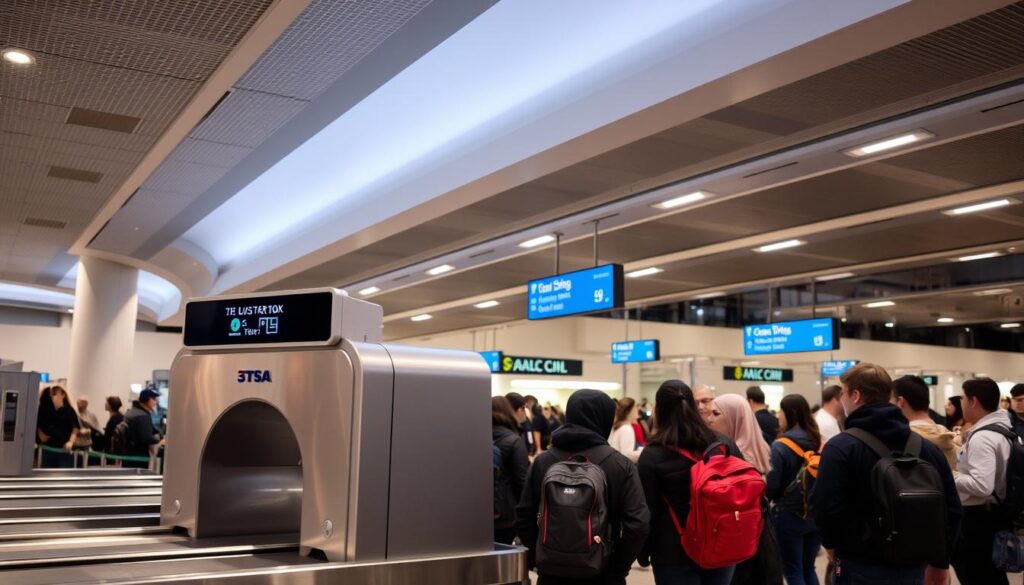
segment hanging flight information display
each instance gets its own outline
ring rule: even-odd
[[[497,373],[501,371],[501,365],[503,354],[501,351],[485,351],[479,353],[487,363],[492,373]]]
[[[326,291],[301,294],[268,296],[189,302],[186,306],[184,333],[184,345],[191,347],[280,343],[327,342],[332,337],[332,326],[334,295]]]
[[[744,355],[755,355],[835,350],[840,348],[838,320],[827,318],[823,318],[756,325],[748,325],[743,328],[744,336]]]
[[[859,360],[837,360],[823,362],[821,366],[821,376],[828,377],[838,377],[843,375],[850,368],[859,363]]]
[[[621,265],[609,264],[592,268],[530,281],[528,285],[528,319],[535,320],[582,314],[619,308],[624,306],[623,279],[623,270]]]
[[[646,340],[626,341],[612,343],[611,350],[611,359],[612,363],[651,362],[660,360],[660,342],[656,339],[650,339]]]

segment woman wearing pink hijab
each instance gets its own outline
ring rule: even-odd
[[[765,441],[754,414],[744,397],[734,394],[727,394],[714,398],[714,410],[709,425],[715,431],[732,439],[746,461],[755,467],[762,475],[766,475],[770,469],[770,447]],[[762,508],[764,523],[757,554],[737,566],[730,585],[783,585],[780,554],[766,501]]]
[[[752,465],[765,476],[770,469],[770,447],[765,441],[753,412],[744,397],[734,394],[726,394],[715,398],[714,403],[715,412],[710,423],[712,429],[733,439],[746,461]]]

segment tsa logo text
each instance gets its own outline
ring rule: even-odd
[[[253,382],[258,383],[267,383],[272,382],[271,373],[269,370],[238,370],[237,383]]]

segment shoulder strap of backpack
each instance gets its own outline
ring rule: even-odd
[[[799,447],[797,443],[791,439],[784,437],[780,437],[777,441],[789,448],[793,452],[800,458],[805,458],[805,451]]]
[[[907,443],[904,449],[904,453],[919,458],[923,447],[923,440],[919,434],[911,430]]]
[[[606,444],[593,447],[577,452],[571,452],[558,448],[553,447],[547,450],[553,453],[556,457],[558,461],[567,461],[577,455],[585,457],[591,463],[600,466],[606,459],[618,451]]]
[[[1017,434],[1003,426],[996,424],[991,424],[972,430],[972,437],[975,432],[986,431],[995,432],[1002,435],[1012,443],[1020,440]]]
[[[874,451],[883,459],[892,457],[892,452],[882,442],[869,432],[856,428],[852,428],[844,431],[865,444]],[[917,434],[912,432],[913,435]]]

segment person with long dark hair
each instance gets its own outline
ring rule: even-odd
[[[732,578],[735,566],[709,570],[698,567],[684,550],[668,507],[684,522],[690,510],[690,470],[694,462],[680,454],[680,450],[701,454],[714,442],[721,442],[726,445],[731,455],[739,457],[740,453],[731,440],[712,431],[700,416],[693,392],[688,385],[679,380],[668,380],[661,385],[655,396],[654,430],[640,456],[638,466],[648,506],[651,512],[650,531],[641,555],[641,564],[651,563],[657,585],[727,585]]]
[[[964,424],[964,415],[962,405],[962,396],[953,396],[948,399],[945,409],[946,413],[946,427],[952,431],[957,427],[962,427]]]
[[[809,498],[814,479],[807,469],[808,458],[805,454],[820,453],[823,442],[816,420],[811,413],[809,404],[802,395],[791,394],[782,399],[778,416],[782,436],[772,444],[770,453],[771,469],[767,476],[766,496],[774,503],[774,520],[786,581],[790,585],[817,585],[819,581],[815,571],[815,560],[822,545],[810,513]]]
[[[522,491],[530,465],[525,444],[520,434],[515,412],[505,396],[494,396],[491,401],[492,407],[492,439],[501,456],[501,464],[495,479],[495,500],[494,537],[496,543],[512,544],[515,537],[515,509]]]
[[[70,404],[67,392],[60,386],[53,386],[45,393],[50,404],[40,418],[37,436],[41,444],[60,450],[64,452],[43,451],[41,463],[43,468],[73,468],[74,460],[72,454],[73,446],[80,427],[77,413]]]

